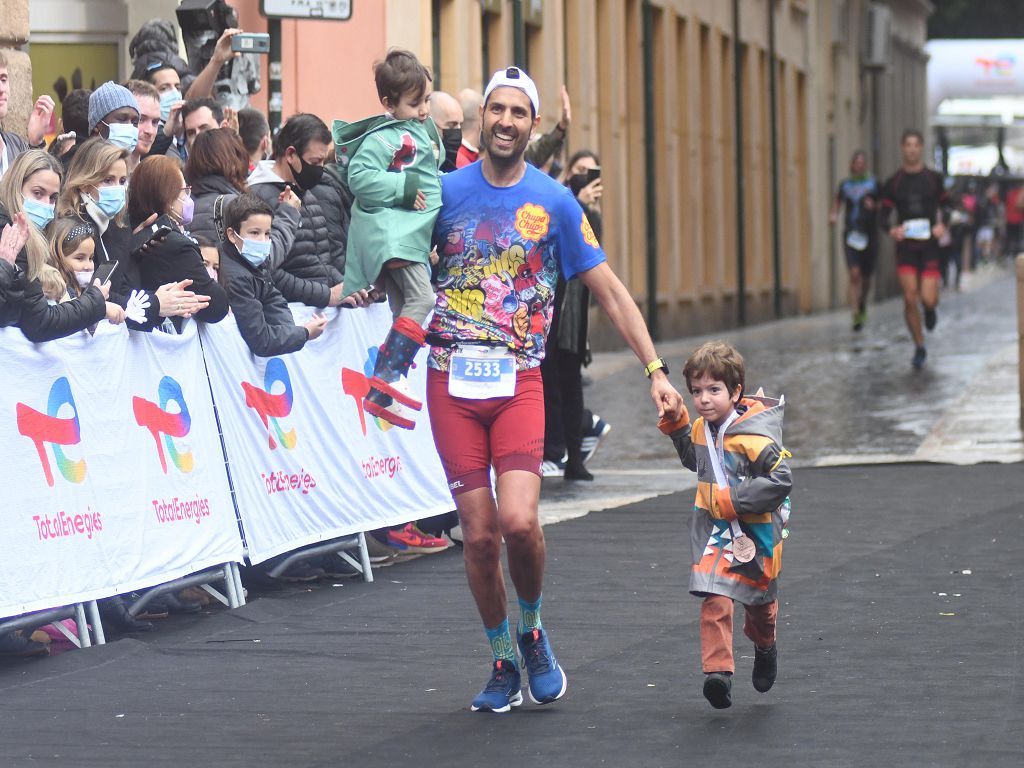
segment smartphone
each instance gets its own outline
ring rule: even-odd
[[[588,169],[586,174],[587,178],[587,183],[588,185],[601,177],[601,169],[598,165],[598,167]]]
[[[102,263],[95,271],[93,276],[94,280],[98,279],[100,281],[101,285],[109,283],[112,276],[118,267],[119,263],[117,260]]]
[[[231,39],[231,50],[236,52],[249,53],[269,53],[270,47],[270,36],[266,33],[237,33]]]

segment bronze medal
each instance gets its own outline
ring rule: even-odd
[[[756,546],[752,539],[745,535],[736,537],[733,541],[732,551],[734,557],[738,562],[745,563],[750,562],[754,557],[756,553]]]

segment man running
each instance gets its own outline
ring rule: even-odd
[[[941,275],[938,239],[946,232],[940,209],[948,200],[941,174],[925,167],[923,157],[923,137],[917,130],[906,130],[901,140],[902,167],[885,184],[882,190],[881,220],[896,244],[897,273],[903,293],[905,321],[915,344],[912,366],[916,369],[922,368],[927,356],[921,324],[920,304],[924,309],[924,326],[931,332],[937,323],[937,308]],[[897,223],[889,227],[890,215],[894,208],[897,214]]]
[[[553,702],[564,694],[568,683],[540,619],[546,542],[538,518],[544,438],[543,386],[540,372],[558,277],[582,279],[645,367],[658,414],[679,414],[683,401],[670,382],[634,300],[610,268],[587,219],[569,190],[524,161],[524,151],[539,122],[539,96],[535,85],[523,70],[513,67],[495,73],[484,94],[481,137],[484,159],[442,177],[442,205],[435,231],[438,255],[435,315],[427,332],[430,349],[427,396],[434,439],[460,516],[468,581],[485,628],[494,661],[489,682],[472,703],[472,711],[506,712],[523,702],[519,654],[529,676],[529,697],[537,704]],[[518,595],[521,617],[513,644],[501,558],[502,538],[506,545],[510,577]],[[491,488],[490,472],[492,465],[497,479],[497,503]]]
[[[834,198],[829,220],[834,224],[838,221],[840,209],[845,206],[843,237],[846,260],[849,274],[849,299],[853,317],[853,331],[861,331],[866,320],[866,311],[871,279],[875,267],[877,250],[876,223],[876,209],[879,192],[877,181],[867,170],[866,154],[860,149],[853,153],[850,163],[850,177],[841,182]]]

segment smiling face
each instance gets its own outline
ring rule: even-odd
[[[91,237],[85,237],[72,252],[64,255],[63,260],[65,266],[72,272],[89,272],[94,270],[94,263],[93,259],[95,248],[95,243]]]
[[[726,384],[719,380],[713,378],[706,373],[698,377],[691,378],[688,383],[695,407],[706,422],[715,426],[721,425],[734,409],[739,400],[742,393],[742,387],[738,386],[730,393]]]
[[[526,93],[518,88],[503,86],[495,89],[489,96],[482,108],[482,124],[481,139],[487,155],[495,161],[513,163],[523,156],[533,130],[539,123],[539,117],[533,117],[532,103]]]

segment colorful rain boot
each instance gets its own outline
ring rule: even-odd
[[[416,400],[398,386],[411,367],[415,356],[425,341],[425,330],[409,318],[400,317],[394,323],[385,341],[380,348],[375,365],[373,377],[369,380],[370,390],[364,400],[364,409],[373,415],[401,428],[414,429],[414,422],[391,409],[394,402],[416,411],[422,410],[422,402]]]

